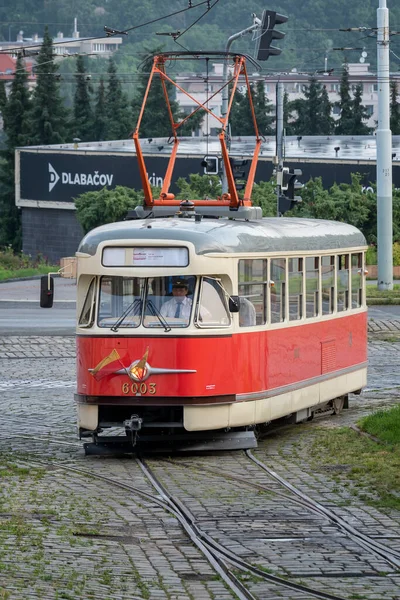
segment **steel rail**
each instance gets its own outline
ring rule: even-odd
[[[363,548],[375,553],[397,569],[400,569],[400,553],[374,540],[353,527],[332,511],[311,498],[302,492],[256,458],[249,449],[244,452],[250,460],[256,464],[284,487],[307,503],[309,507],[317,509],[328,518],[342,529],[346,531],[351,537],[355,541]]]

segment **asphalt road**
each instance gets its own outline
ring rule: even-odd
[[[75,279],[54,278],[54,303],[51,309],[41,309],[39,304],[40,296],[40,279],[12,281],[0,283],[0,335],[10,336],[55,335],[74,335],[75,331],[76,305],[76,283]]]

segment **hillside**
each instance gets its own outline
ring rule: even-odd
[[[328,67],[341,65],[345,54],[349,62],[357,62],[364,47],[368,53],[367,61],[374,65],[376,61],[376,39],[367,32],[340,33],[339,28],[358,27],[376,27],[376,11],[379,0],[338,0],[329,3],[324,0],[278,0],[267,8],[289,16],[289,22],[280,29],[286,32],[286,38],[279,44],[284,50],[281,56],[264,63],[264,70],[289,70],[294,67],[308,72],[323,68],[325,53],[328,49]],[[82,0],[78,2],[67,0],[52,2],[33,0],[20,0],[16,3],[5,3],[0,8],[0,35],[4,40],[15,39],[18,31],[22,29],[26,37],[36,33],[42,34],[45,22],[49,24],[50,33],[55,36],[59,30],[66,36],[71,35],[74,17],[78,17],[78,27],[81,36],[102,36],[104,24],[120,30],[131,28],[173,12],[188,8],[189,0],[106,0],[102,3],[97,0]],[[178,40],[182,45],[190,49],[216,49],[223,50],[230,35],[252,24],[252,12],[260,16],[266,5],[262,0],[251,0],[244,2],[240,0],[210,0],[212,8],[205,17]],[[182,31],[200,16],[208,4],[204,2],[202,6],[130,32],[124,39],[123,49],[118,58],[119,62],[133,66],[143,54],[145,47],[152,49],[162,46],[169,49],[181,49],[170,37],[157,36],[155,32]],[[400,30],[400,4],[389,6],[391,30]],[[253,53],[254,47],[250,34],[234,43],[233,49]],[[393,68],[400,62],[397,57],[400,53],[400,36],[392,36]],[[342,52],[332,48],[352,47],[358,49]]]

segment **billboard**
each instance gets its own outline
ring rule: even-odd
[[[17,189],[17,204],[22,206],[37,202],[44,203],[37,206],[55,203],[60,207],[73,208],[74,197],[89,191],[97,191],[105,187],[112,189],[118,186],[125,186],[135,189],[142,189],[137,162],[136,155],[127,153],[111,154],[104,152],[95,153],[55,151],[32,151],[20,149],[19,172],[17,160],[17,180],[19,178],[19,190]],[[284,165],[290,168],[301,168],[303,174],[300,180],[305,184],[310,178],[322,177],[324,187],[330,187],[335,183],[351,183],[351,173],[358,173],[362,174],[362,185],[367,187],[376,181],[376,162],[324,161],[316,159],[287,160]],[[175,193],[179,191],[174,182],[181,177],[186,178],[193,173],[204,174],[202,163],[204,156],[187,155],[177,156],[170,192]],[[147,175],[151,185],[162,187],[169,156],[147,155],[145,159]],[[269,181],[273,174],[272,158],[263,157],[258,162],[255,181]],[[393,163],[393,182],[395,187],[400,188],[400,164]]]

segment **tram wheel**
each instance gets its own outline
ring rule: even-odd
[[[344,407],[345,399],[343,396],[341,397],[336,398],[332,401],[333,413],[333,414],[337,415],[341,413]]]

